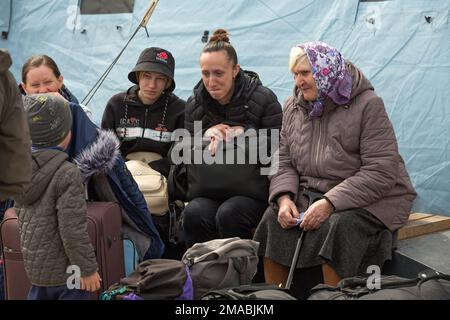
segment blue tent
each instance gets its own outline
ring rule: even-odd
[[[148,36],[143,28],[139,31],[90,103],[94,121],[99,124],[105,105],[111,96],[132,86],[126,77],[143,49],[150,46],[160,46],[172,51],[176,60],[176,94],[186,99],[200,76],[198,60],[205,31],[211,33],[218,28],[224,28],[231,32],[231,41],[237,50],[241,67],[258,73],[264,84],[274,90],[281,103],[290,94],[293,84],[287,61],[290,48],[301,41],[322,40],[340,49],[346,58],[353,61],[364,71],[384,101],[397,135],[400,150],[418,194],[414,210],[450,216],[450,102],[448,96],[450,77],[450,35],[449,22],[450,0],[393,0],[389,1],[331,0],[227,0],[205,1],[160,0],[148,25]],[[127,5],[130,12],[94,14],[81,13],[78,6],[85,1],[71,0],[64,1],[44,0],[0,0],[0,47],[6,47],[12,54],[14,62],[12,70],[19,82],[21,64],[32,54],[48,54],[56,60],[65,78],[66,85],[81,100],[117,55],[136,29],[152,1],[108,1]],[[107,12],[106,1],[89,0],[92,5],[101,4]]]

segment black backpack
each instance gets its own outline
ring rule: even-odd
[[[321,284],[311,289],[311,294],[308,300],[450,300],[450,275],[443,274],[432,270],[427,270],[419,273],[418,277],[410,279],[394,276],[388,276],[382,275],[379,284],[375,286],[371,283],[370,277],[353,277],[342,279],[336,287]]]

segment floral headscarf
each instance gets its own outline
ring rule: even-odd
[[[348,103],[350,99],[352,86],[352,79],[350,74],[346,67],[344,58],[339,51],[323,42],[316,41],[296,45],[304,50],[308,58],[312,68],[312,75],[315,80],[318,91],[318,98],[314,101],[310,103],[311,110],[310,117],[320,117],[323,112],[323,103],[327,97],[331,98],[336,104],[340,105]]]

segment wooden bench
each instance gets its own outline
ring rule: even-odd
[[[398,231],[397,239],[400,240],[411,238],[436,232],[445,230],[450,229],[450,217],[424,213],[411,213],[408,223]]]

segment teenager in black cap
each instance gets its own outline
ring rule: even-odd
[[[151,167],[167,177],[170,169],[167,154],[172,144],[172,132],[176,129],[184,127],[184,113],[185,101],[177,97],[173,92],[175,85],[174,77],[175,61],[171,53],[163,48],[152,47],[144,50],[140,55],[135,67],[128,75],[129,80],[135,84],[126,91],[114,95],[109,101],[104,111],[101,126],[105,129],[111,129],[116,133],[121,142],[120,149],[124,157],[136,152],[153,152],[161,155],[162,159],[148,163]]]

